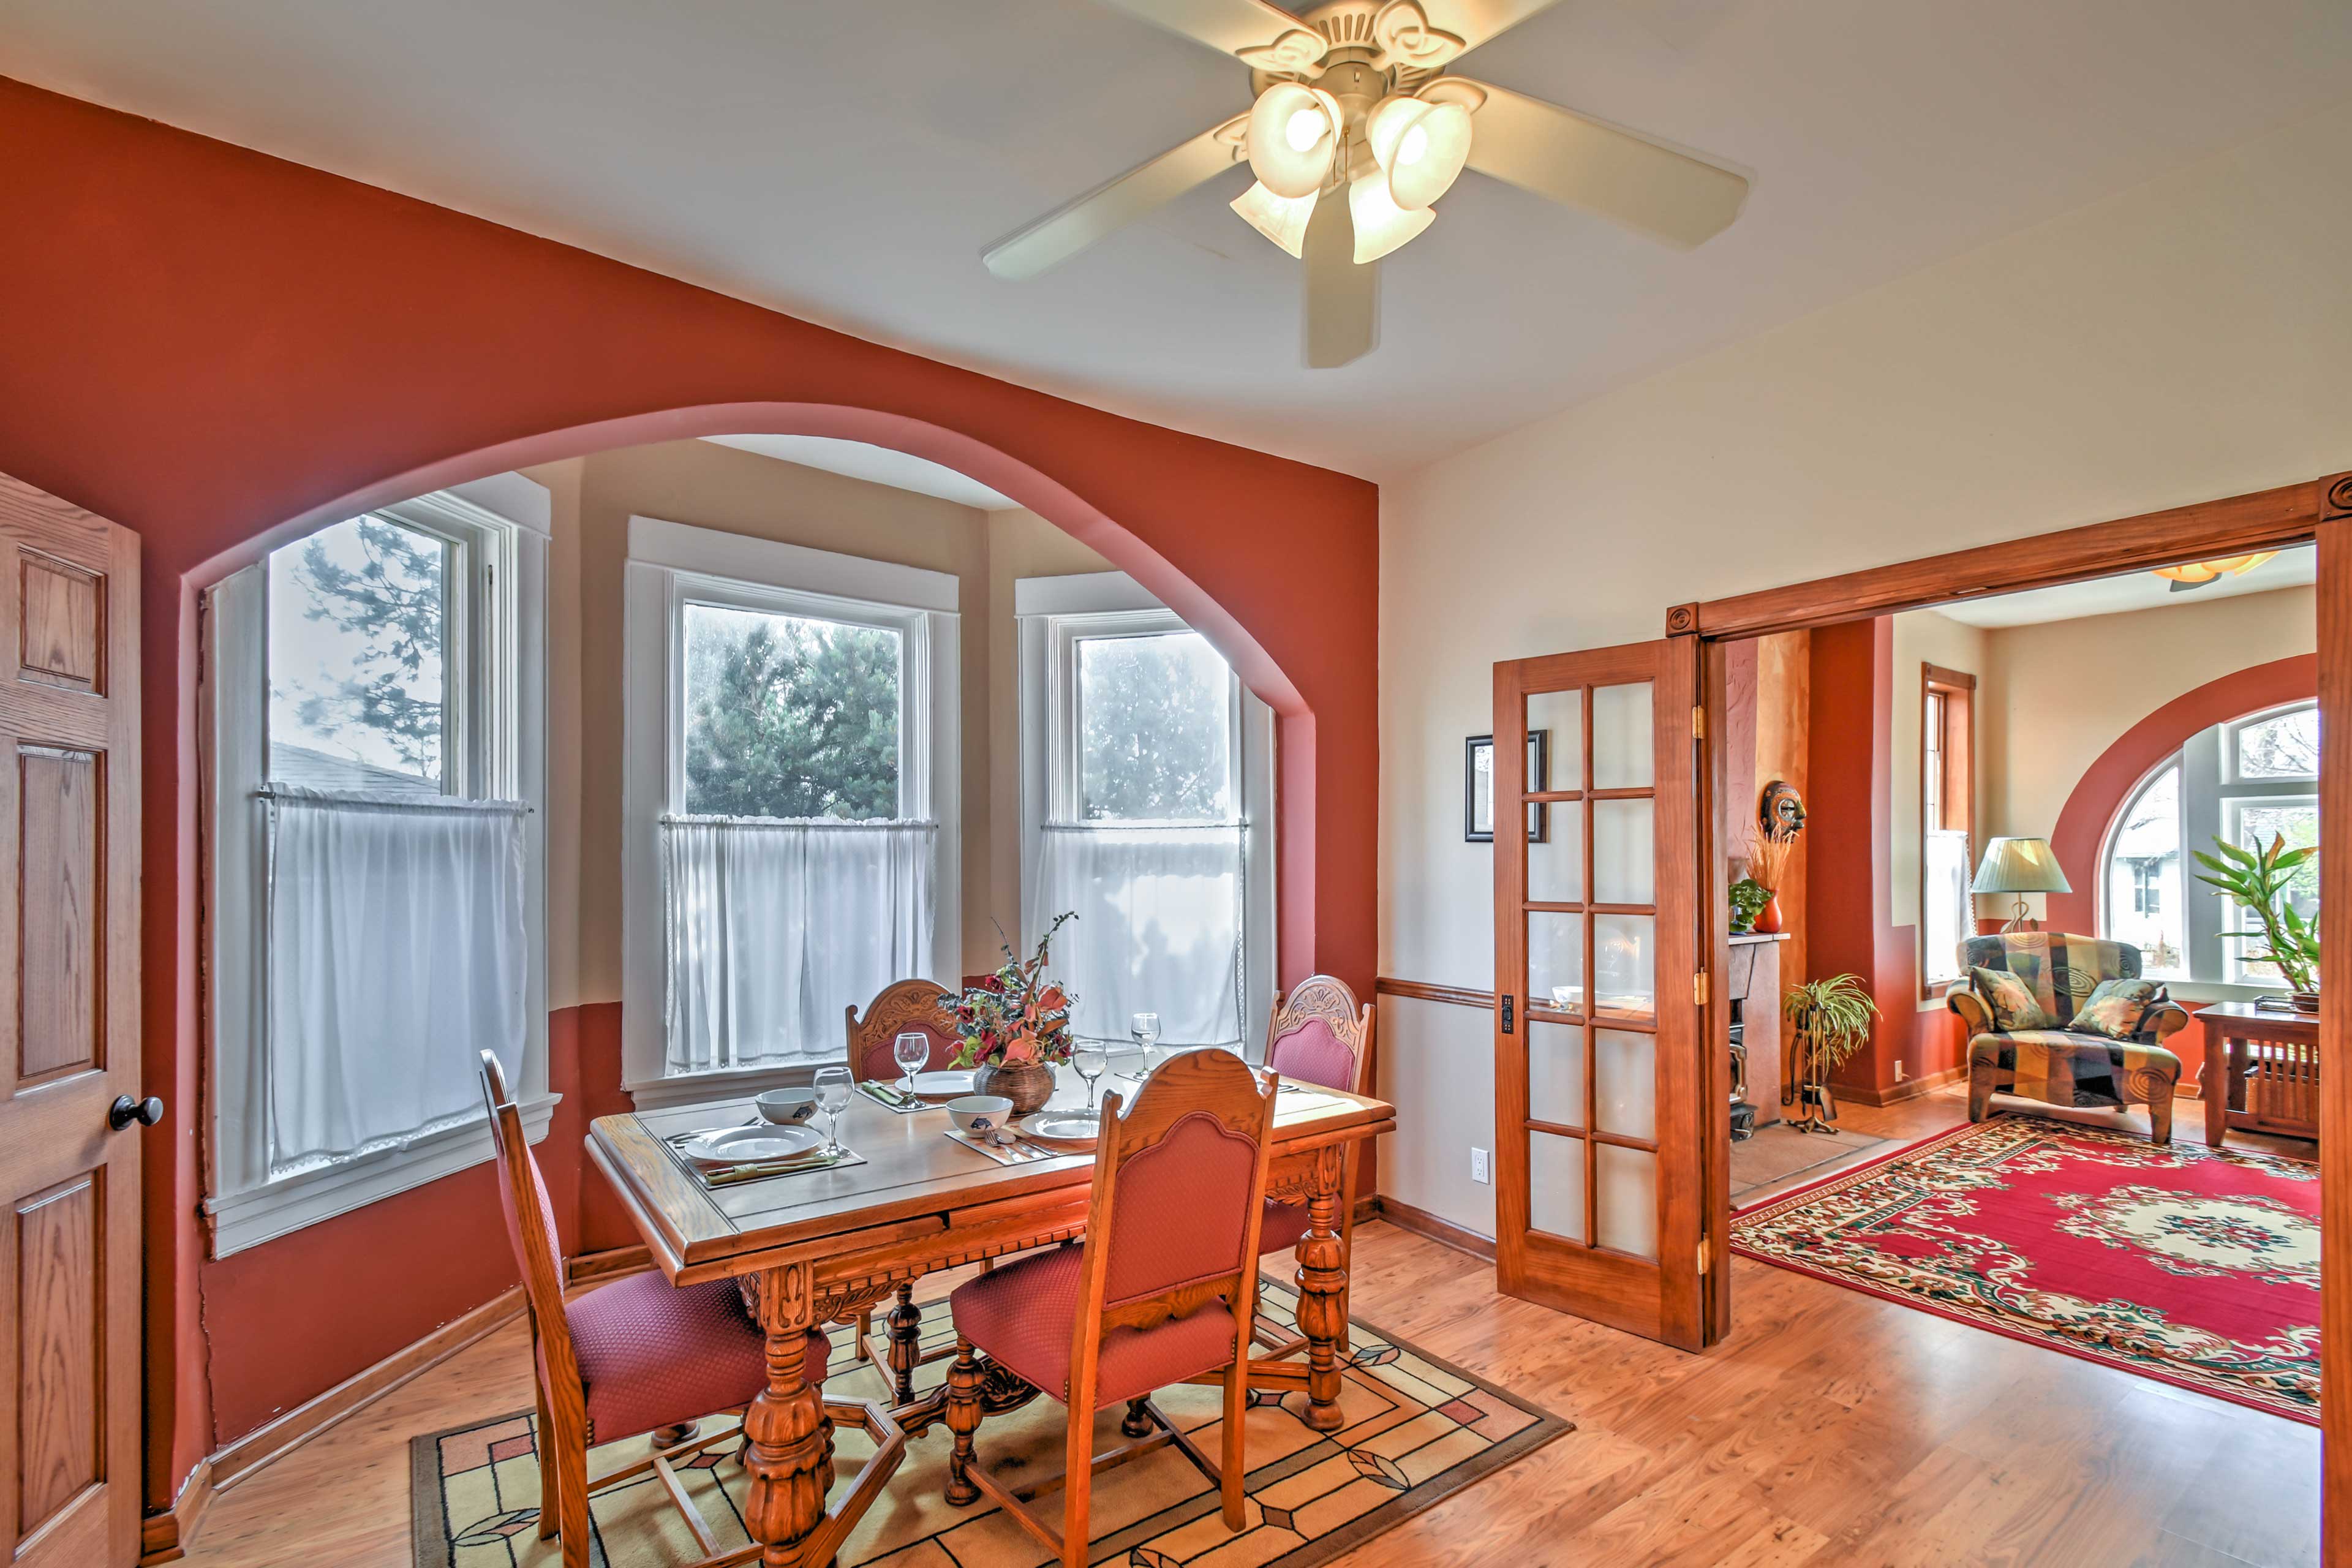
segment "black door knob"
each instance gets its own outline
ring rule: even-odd
[[[160,1122],[165,1112],[164,1103],[160,1098],[149,1097],[142,1100],[126,1094],[118,1097],[110,1108],[108,1116],[110,1129],[120,1131],[135,1121],[144,1126],[152,1127]]]

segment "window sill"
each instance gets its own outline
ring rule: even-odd
[[[247,1192],[207,1197],[202,1206],[211,1231],[213,1258],[223,1258],[492,1159],[495,1151],[487,1121],[476,1121],[451,1127],[402,1149],[388,1150],[280,1179]],[[560,1095],[547,1094],[519,1105],[529,1142],[543,1141]]]
[[[809,1087],[819,1067],[845,1064],[843,1059],[675,1075],[624,1084],[638,1111],[746,1099],[774,1089]]]

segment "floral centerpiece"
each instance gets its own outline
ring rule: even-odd
[[[1007,943],[1003,948],[1006,962],[982,984],[966,990],[952,1006],[960,1043],[951,1065],[975,1068],[974,1092],[1001,1095],[1012,1101],[1016,1114],[1027,1114],[1043,1107],[1055,1087],[1054,1064],[1067,1060],[1071,1053],[1069,1012],[1075,999],[1044,976],[1052,940],[1064,923],[1076,917],[1073,910],[1056,917],[1027,959],[1016,955]]]

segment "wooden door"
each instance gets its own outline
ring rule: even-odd
[[[1698,924],[1697,648],[1685,638],[1496,664],[1494,721],[1497,1279],[1504,1292],[1688,1349],[1705,1343],[1705,1087]]]
[[[0,1014],[10,1037],[0,1099],[0,1523],[17,1568],[126,1568],[139,1554],[140,1130],[110,1126],[117,1098],[139,1095],[138,920],[137,541],[128,531],[0,475]]]

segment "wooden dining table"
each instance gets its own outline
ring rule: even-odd
[[[913,1397],[920,1311],[899,1289],[928,1274],[1081,1237],[1093,1173],[1090,1151],[1008,1166],[950,1138],[943,1109],[899,1115],[857,1093],[840,1119],[840,1141],[864,1162],[715,1188],[708,1185],[667,1140],[679,1133],[753,1121],[751,1100],[741,1098],[597,1118],[586,1141],[590,1158],[612,1183],[662,1272],[675,1285],[733,1277],[766,1338],[767,1386],[746,1412],[747,1528],[769,1568],[799,1568],[803,1543],[824,1521],[831,1446],[817,1388],[803,1377],[806,1333],[812,1326],[853,1321],[888,1297],[899,1297],[888,1321],[888,1358],[898,1400],[890,1414],[910,1440],[941,1421],[954,1429],[966,1409],[1000,1414],[1038,1393],[1003,1367],[984,1363],[980,1401],[950,1408],[945,1387]],[[1340,1354],[1347,1326],[1349,1258],[1343,1210],[1349,1149],[1395,1127],[1390,1104],[1335,1090],[1307,1086],[1277,1099],[1268,1194],[1305,1204],[1311,1224],[1297,1247],[1297,1326],[1306,1342],[1303,1359],[1254,1361],[1252,1386],[1303,1391],[1307,1424],[1326,1432],[1339,1426]],[[1066,1066],[1052,1105],[1083,1105],[1086,1089]],[[1111,1079],[1102,1088],[1133,1093],[1134,1084]]]

